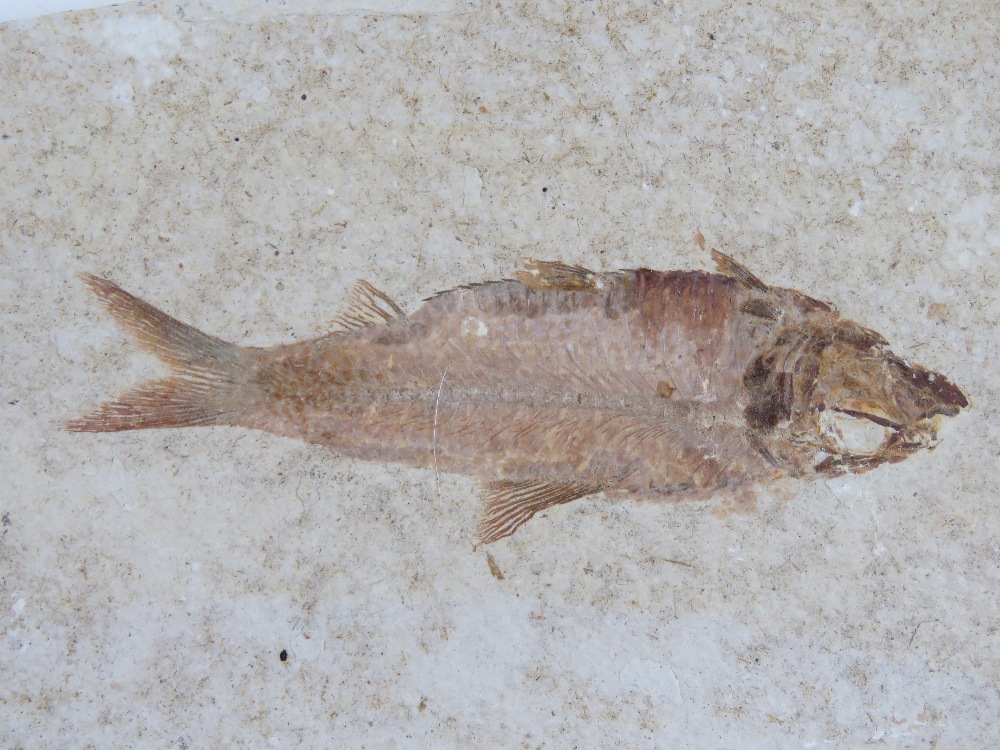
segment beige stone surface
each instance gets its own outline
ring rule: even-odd
[[[1000,548],[997,291],[1000,247],[1000,12],[994,3],[646,2],[368,4],[294,13],[291,0],[247,19],[248,3],[170,1],[55,16],[0,26],[0,258],[0,745],[7,747],[725,748],[988,747],[1000,742]],[[726,516],[711,504],[656,505],[585,499],[552,511],[488,551],[472,547],[479,488],[464,478],[339,459],[323,450],[261,434],[221,428],[94,435],[64,434],[60,422],[157,370],[90,299],[75,272],[101,273],[177,316],[225,339],[262,346],[323,333],[352,281],[363,276],[411,310],[439,288],[511,275],[519,256],[565,259],[599,269],[709,267],[696,232],[769,282],[801,289],[887,336],[897,352],[945,373],[969,393],[971,409],[948,424],[938,449],[865,475],[763,492],[757,513]]]

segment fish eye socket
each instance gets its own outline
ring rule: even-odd
[[[820,430],[827,444],[837,453],[845,455],[867,455],[875,453],[896,431],[894,423],[879,416],[846,409],[826,409],[820,413]]]

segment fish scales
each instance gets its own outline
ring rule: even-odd
[[[746,425],[735,393],[740,378],[731,374],[768,333],[752,316],[733,316],[731,306],[741,298],[730,279],[707,274],[641,274],[615,276],[597,293],[537,290],[516,281],[503,281],[442,294],[410,316],[385,325],[288,347],[277,361],[267,352],[262,367],[281,371],[269,377],[283,385],[279,396],[268,399],[268,409],[247,415],[243,425],[327,446],[352,457],[436,467],[447,472],[560,483],[578,480],[634,491],[688,482],[691,456],[703,453]],[[748,449],[741,471],[774,471],[755,451]],[[659,397],[656,386],[662,380],[679,382],[671,399]],[[668,331],[660,351],[646,346],[649,332]],[[729,476],[700,477],[699,487],[728,482]],[[650,304],[656,296],[673,298],[677,305]]]
[[[218,424],[246,427],[319,444],[351,458],[398,463],[479,477],[485,484],[486,507],[478,536],[487,543],[508,535],[543,508],[602,491],[676,499],[706,497],[721,489],[748,487],[787,475],[806,477],[865,471],[934,444],[938,421],[968,405],[964,395],[944,378],[895,357],[878,334],[842,318],[829,306],[794,290],[768,287],[732,259],[712,251],[720,272],[639,270],[599,273],[557,262],[527,261],[514,279],[468,285],[437,294],[409,315],[372,285],[359,281],[338,321],[342,330],[308,341],[268,348],[236,347],[176,321],[103,279],[85,277],[98,296],[139,341],[174,369],[172,377],[135,390],[66,426],[79,432]]]

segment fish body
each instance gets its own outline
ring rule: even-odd
[[[479,477],[485,485],[486,506],[478,537],[485,543],[507,536],[541,509],[600,491],[675,499],[707,497],[721,489],[747,487],[788,475],[804,478],[865,471],[935,444],[940,417],[957,414],[968,401],[946,378],[895,357],[881,336],[839,316],[830,306],[794,290],[769,287],[727,256],[712,251],[720,272],[632,270],[601,274],[561,263],[528,261],[513,279],[464,286],[435,295],[410,314],[363,280],[356,284],[335,332],[312,340],[267,348],[238,347],[196,331],[99,277],[85,276],[90,287],[137,340],[173,368],[173,376],[127,393],[66,427],[78,432],[221,424],[240,426],[304,440],[357,459],[401,463]]]

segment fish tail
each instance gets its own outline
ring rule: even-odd
[[[127,392],[115,400],[106,402],[86,416],[66,422],[65,429],[74,432],[109,432],[141,429],[226,424],[244,408],[253,389],[254,358],[251,351],[215,338],[173,318],[107,280],[90,274],[81,274],[83,279],[113,316],[136,340],[138,344],[168,365],[173,372],[170,376],[143,385]]]

